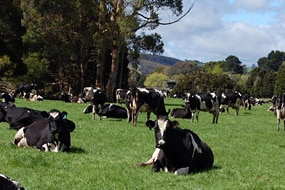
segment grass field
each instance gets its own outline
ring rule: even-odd
[[[78,189],[82,190],[105,189],[144,189],[148,190],[155,189],[232,189],[285,189],[285,133],[282,128],[281,132],[276,132],[276,118],[266,109],[271,105],[254,106],[251,111],[241,109],[239,117],[234,115],[234,110],[230,109],[230,115],[224,113],[220,116],[218,124],[212,124],[212,114],[201,112],[199,123],[193,123],[188,120],[178,119],[181,127],[190,129],[197,133],[213,150],[215,158],[214,167],[210,171],[183,176],[176,176],[166,172],[153,173],[150,166],[138,168],[135,164],[147,160],[152,154],[155,146],[154,137],[154,132],[145,127],[146,113],[140,113],[137,127],[132,126],[124,120],[113,119],[91,120],[91,114],[84,115],[82,111],[87,104],[66,103],[59,101],[27,102],[21,99],[17,99],[15,104],[19,107],[23,106],[48,111],[53,108],[68,112],[68,118],[76,123],[76,128],[72,134],[72,151],[68,153],[50,153],[40,152],[32,148],[20,149],[11,144],[16,131],[8,129],[8,123],[0,123],[0,173],[7,175],[18,181],[28,190],[72,190]],[[178,99],[166,99],[166,109],[182,106],[183,101]]]

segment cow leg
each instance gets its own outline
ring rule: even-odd
[[[150,119],[150,116],[151,112],[147,112],[147,121],[151,120]]]

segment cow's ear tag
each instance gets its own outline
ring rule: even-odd
[[[67,112],[63,111],[65,112],[62,112],[62,119],[67,119]]]

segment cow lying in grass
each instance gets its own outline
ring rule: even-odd
[[[187,129],[183,129],[178,127],[178,122],[169,120],[166,116],[161,116],[155,121],[150,120],[145,123],[150,129],[153,128],[155,132],[156,148],[150,160],[146,162],[138,165],[143,166],[152,163],[154,171],[160,171],[160,169],[171,172],[175,174],[189,174],[189,173],[201,171],[209,169],[213,166],[214,160],[214,156],[212,151],[210,147],[198,137],[198,135],[192,131]]]
[[[66,119],[68,113],[64,112],[60,112],[57,110],[51,110],[49,118],[36,121],[29,125],[18,130],[14,138],[14,144],[20,147],[28,147],[28,146],[37,148],[39,150],[47,152],[48,151],[56,152],[63,151],[69,151],[71,146],[70,139],[70,133],[75,129],[75,125],[71,120]]]

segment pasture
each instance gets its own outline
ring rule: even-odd
[[[83,110],[88,104],[65,103],[60,101],[27,102],[21,99],[17,99],[15,104],[19,107],[27,107],[48,111],[53,108],[68,112],[68,118],[76,123],[76,129],[71,133],[72,147],[71,153],[64,153],[40,152],[32,148],[20,149],[11,144],[16,131],[8,129],[8,123],[0,123],[0,172],[18,181],[28,190],[43,189],[41,190],[76,189],[85,190],[104,189],[185,189],[285,189],[285,133],[283,129],[277,132],[276,127],[276,118],[266,109],[271,105],[254,106],[251,111],[241,109],[239,116],[235,116],[234,110],[230,108],[230,114],[224,113],[220,116],[218,124],[212,124],[212,114],[200,112],[199,123],[193,123],[189,120],[178,119],[181,128],[189,128],[198,134],[212,149],[215,157],[214,168],[208,171],[184,176],[175,176],[170,173],[161,172],[155,173],[151,171],[151,166],[145,167],[136,167],[137,163],[148,160],[155,149],[154,132],[145,127],[146,113],[139,113],[137,128],[133,126],[125,120],[112,119],[92,120],[92,114],[83,114]],[[182,105],[183,101],[179,99],[165,99],[167,110]],[[153,113],[150,118],[155,119]]]

